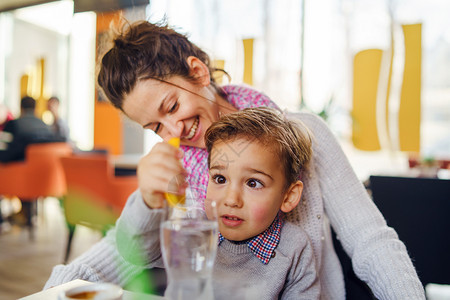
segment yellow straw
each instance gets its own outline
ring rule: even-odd
[[[185,195],[178,195],[170,193],[165,193],[165,196],[170,206],[175,206],[181,204],[185,204]],[[180,138],[176,137],[172,137],[174,138],[170,138],[168,142],[169,144],[176,148],[179,148],[180,144]]]

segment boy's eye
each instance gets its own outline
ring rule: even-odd
[[[252,188],[259,189],[264,187],[262,183],[259,180],[255,179],[249,179],[247,182],[247,186],[251,187]]]
[[[218,184],[222,184],[226,183],[226,180],[224,176],[220,175],[214,175],[212,178],[215,183]]]

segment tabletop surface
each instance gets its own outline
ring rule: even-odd
[[[65,290],[76,287],[80,286],[94,284],[87,281],[77,279],[55,287],[21,298],[21,300],[57,300],[59,293]],[[160,296],[154,295],[137,293],[124,290],[122,300],[162,300],[165,298]]]
[[[124,168],[132,168],[136,169],[137,166],[140,159],[142,158],[143,154],[124,154],[120,155],[115,155],[111,156],[112,162],[115,167]]]

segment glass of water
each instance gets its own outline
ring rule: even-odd
[[[191,204],[178,204],[174,206],[168,206],[166,211],[167,213],[165,220],[162,222],[160,231],[161,243],[161,250],[167,275],[168,283],[164,296],[168,299],[175,300],[208,299],[213,299],[212,286],[212,273],[217,250],[218,236],[218,232],[217,215],[214,202],[207,202],[208,208],[208,217],[207,217],[203,206]]]

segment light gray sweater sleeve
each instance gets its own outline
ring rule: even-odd
[[[121,215],[116,223],[116,237],[118,250],[123,259],[131,263],[149,268],[156,267],[163,267],[161,256],[159,234],[160,226],[163,216],[163,209],[151,209],[147,207],[142,198],[138,190],[134,197],[130,197]]]
[[[332,226],[346,251],[351,258],[354,271],[359,278],[368,284],[377,299],[425,299],[424,290],[409,256],[404,244],[399,239],[394,229],[388,227],[384,218],[373,202],[362,184],[358,179],[338,142],[325,123],[318,117],[311,114],[302,113],[296,115],[312,130],[314,137],[314,143],[313,152],[316,171],[319,178],[325,212],[329,219]]]
[[[137,275],[148,267],[140,261],[133,263],[129,260],[125,260],[118,250],[119,248],[123,250],[123,246],[122,242],[116,243],[116,227],[112,228],[107,235],[85,252],[78,257],[68,265],[58,265],[54,267],[51,274],[44,287],[46,289],[77,279],[81,279],[93,282],[109,282],[124,286]],[[125,213],[131,220],[129,225],[131,229],[137,223],[139,218],[143,218],[142,222],[147,222],[149,218],[146,213],[150,210],[145,205],[142,199],[140,192],[136,191],[131,195],[127,201]],[[139,213],[135,220],[131,217],[137,210]],[[154,263],[154,266],[160,267],[158,259]],[[140,252],[130,252],[134,254]]]
[[[115,240],[115,230],[113,227],[107,234],[107,235],[89,249],[67,265],[56,265],[53,269],[51,274],[44,287],[46,289],[77,279],[80,279],[92,282],[110,282],[122,286],[126,285],[129,281],[145,269],[127,262],[118,253]]]

